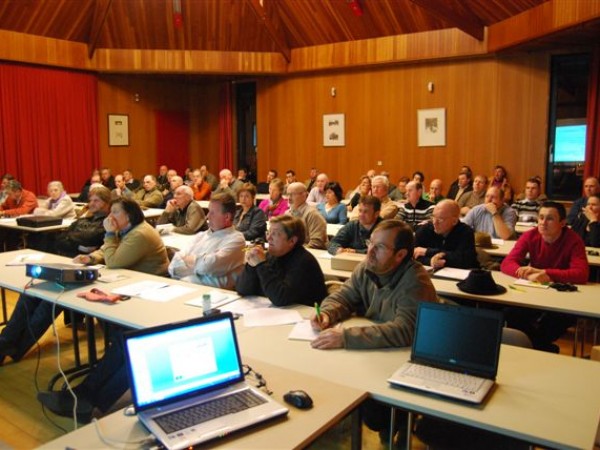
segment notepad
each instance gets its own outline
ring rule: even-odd
[[[264,308],[262,309],[254,309],[247,311],[244,315],[244,325],[247,327],[268,326],[292,324],[303,320],[299,312],[295,310],[291,310],[275,308]]]
[[[298,340],[311,341],[318,337],[320,332],[312,327],[310,319],[305,319],[300,322],[296,323],[294,327],[288,336],[288,339],[293,340]]]

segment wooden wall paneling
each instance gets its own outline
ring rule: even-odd
[[[202,164],[207,164],[213,172],[218,172],[218,86],[215,82],[205,84],[181,78],[157,79],[146,77],[129,77],[117,75],[105,75],[99,77],[99,132],[101,163],[111,168],[117,173],[127,168],[133,169],[136,177],[140,177],[146,173],[156,173],[161,161],[156,160],[156,135],[155,110],[180,111],[188,111],[190,116],[189,163],[194,167],[198,167]],[[108,113],[118,113],[129,114],[130,136],[130,147],[109,147],[107,140],[107,117]],[[139,96],[139,102],[134,101],[136,92]]]
[[[303,180],[313,164],[348,189],[355,184],[358,176],[370,168],[389,171],[393,181],[418,169],[426,171],[427,183],[434,177],[441,177],[448,186],[455,177],[460,165],[467,163],[477,172],[489,174],[496,163],[505,163],[516,186],[521,186],[532,170],[543,176],[544,170],[549,75],[544,54],[508,57],[490,57],[396,66],[360,71],[342,71],[331,74],[294,76],[258,86],[259,174],[264,173],[271,165],[281,171],[293,167]],[[447,111],[447,146],[440,148],[418,148],[417,143],[417,109],[445,107]],[[330,112],[346,113],[346,146],[342,148],[323,148],[321,115]],[[428,80],[435,83],[434,93],[429,93],[426,88]],[[337,96],[333,100],[329,93],[331,86],[336,86]],[[381,159],[382,166],[375,165]]]
[[[93,63],[87,58],[87,48],[85,44],[78,43],[55,39],[47,38],[4,30],[0,30],[0,59],[5,60],[61,67],[62,68],[87,69],[93,69]]]

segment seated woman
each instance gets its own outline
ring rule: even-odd
[[[47,185],[48,198],[41,203],[40,206],[33,211],[34,215],[41,215],[57,217],[70,219],[76,217],[74,204],[71,198],[64,189],[62,182],[58,181],[52,181]]]
[[[361,197],[371,194],[371,178],[367,175],[361,176],[359,185],[352,196],[349,203],[347,207],[348,212],[351,212],[358,204]]]
[[[246,241],[265,240],[266,226],[266,217],[264,212],[255,205],[256,188],[250,183],[245,183],[238,192],[238,201],[242,208],[237,210],[233,222],[235,229],[243,234]]]
[[[341,186],[336,182],[331,182],[326,187],[325,197],[326,199],[325,203],[321,203],[317,204],[317,209],[329,224],[344,224],[348,221],[347,214],[347,209],[345,205],[341,203],[343,196]]]
[[[585,245],[591,247],[600,247],[600,194],[594,194],[588,197],[587,204],[577,218],[573,223],[572,228],[584,241]]]
[[[90,254],[79,255],[74,258],[75,263],[91,264],[104,263],[109,269],[125,268],[158,275],[166,275],[169,263],[166,250],[157,231],[145,221],[141,208],[134,200],[118,199],[112,203],[110,214],[104,220],[105,237],[102,247]],[[23,293],[16,304],[14,312],[0,335],[0,364],[7,355],[15,361],[19,361],[44,333],[53,321],[52,313],[53,303],[41,300]],[[61,312],[57,307],[55,313]]]
[[[281,215],[287,212],[289,208],[289,204],[287,199],[283,198],[284,184],[279,178],[273,179],[269,185],[269,199],[262,200],[258,207],[266,214],[267,219]]]

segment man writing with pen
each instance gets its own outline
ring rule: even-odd
[[[415,328],[417,306],[420,301],[437,301],[437,294],[424,267],[413,259],[414,243],[413,231],[410,226],[399,220],[391,219],[380,222],[372,232],[368,247],[366,260],[357,266],[340,290],[328,296],[321,304],[319,311],[311,320],[314,328],[322,330],[317,338],[310,344],[317,349],[331,349],[336,348],[361,349],[410,346],[412,342]],[[363,418],[368,427],[380,432],[380,437],[385,438],[389,430],[390,408],[372,400],[365,402],[363,409]],[[369,319],[374,322],[368,326],[336,327],[333,326],[349,318],[355,314]]]
[[[246,264],[236,283],[236,291],[242,295],[257,295],[266,296],[276,306],[284,306],[294,304],[303,304],[311,306],[316,303],[320,303],[327,294],[323,274],[315,257],[303,247],[306,233],[304,223],[301,219],[286,215],[272,217],[267,235],[268,245],[268,252],[259,244],[246,249]]]

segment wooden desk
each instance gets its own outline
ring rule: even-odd
[[[314,402],[314,407],[309,410],[301,410],[291,407],[287,418],[276,420],[232,434],[226,438],[203,444],[202,448],[266,449],[275,447],[283,449],[303,449],[327,430],[336,424],[353,411],[368,396],[364,391],[286,369],[257,360],[244,358],[244,362],[248,364],[264,376],[270,389],[274,392],[273,398],[284,404],[283,394],[293,389],[303,389],[309,392]],[[135,417],[126,417],[121,410],[99,420],[99,425],[104,436],[120,442],[135,441],[144,438],[148,433]],[[100,439],[94,425],[90,424],[43,445],[40,449],[75,448],[103,448],[107,446]],[[118,444],[112,448],[132,448],[124,444]],[[359,417],[356,418],[354,426],[360,426]],[[361,438],[357,433],[356,438]]]

